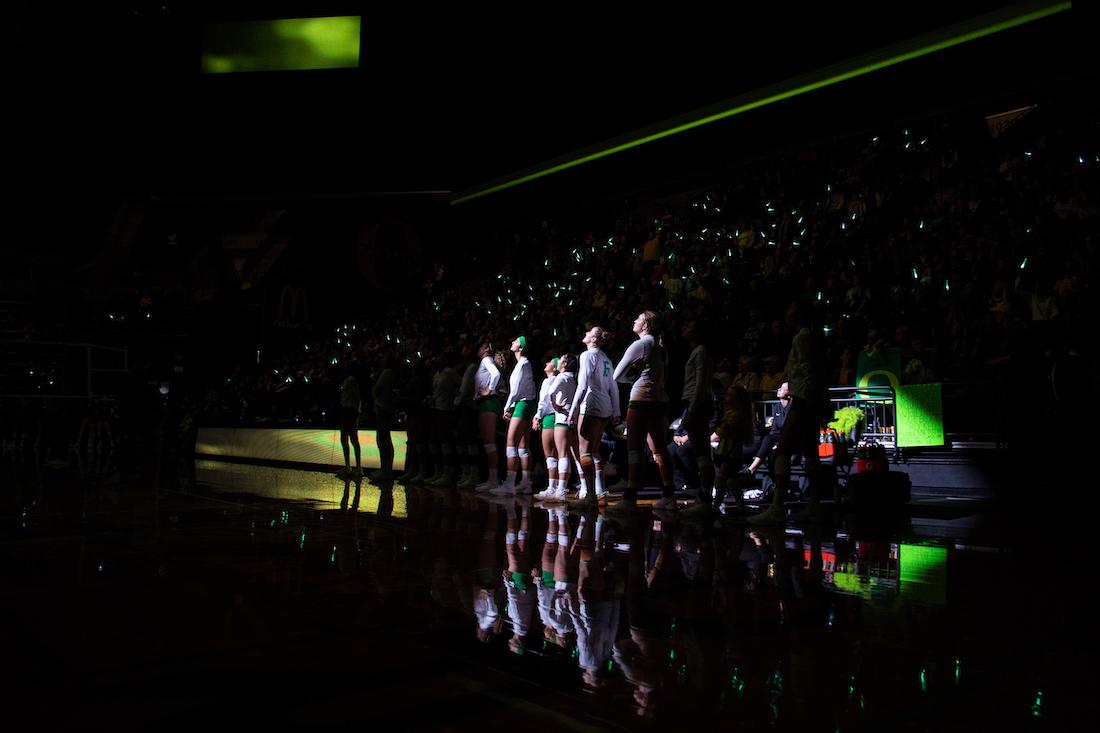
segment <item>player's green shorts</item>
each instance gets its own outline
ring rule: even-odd
[[[528,589],[527,583],[529,578],[526,574],[519,572],[512,572],[511,575],[514,585],[519,589],[525,591]]]
[[[541,423],[541,429],[545,430],[549,429],[553,429],[555,426],[555,415],[551,414],[543,417]]]
[[[535,400],[520,400],[515,404],[512,415],[512,418],[533,418],[536,410]]]
[[[555,423],[554,428],[560,428],[564,429],[568,431],[575,431],[576,428],[565,423]]]
[[[479,412],[483,412],[500,413],[503,405],[499,397],[488,397],[478,401],[477,408]]]
[[[541,572],[543,585],[545,587],[554,588],[554,573],[551,571],[542,570]]]

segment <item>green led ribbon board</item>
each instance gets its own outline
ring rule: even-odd
[[[357,16],[326,17],[227,22],[206,24],[203,30],[201,68],[203,73],[212,74],[354,68],[359,66],[361,18]]]
[[[695,111],[546,162],[538,166],[458,193],[450,203],[455,205],[476,199],[669,137],[862,76],[1069,10],[1073,4],[1068,0],[1027,0],[833,65]]]

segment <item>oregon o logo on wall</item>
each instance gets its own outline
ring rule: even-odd
[[[403,286],[420,268],[423,255],[419,237],[413,228],[401,220],[386,218],[368,226],[360,234],[357,241],[357,255],[360,271],[371,286],[387,292],[393,291]]]
[[[900,383],[901,365],[900,349],[895,347],[877,349],[871,352],[861,351],[858,357],[856,382],[859,387],[876,386],[890,386],[896,389]]]

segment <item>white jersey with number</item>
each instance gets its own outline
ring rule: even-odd
[[[577,395],[570,410],[569,418],[574,418],[579,408],[580,414],[603,418],[616,417],[621,416],[619,401],[618,386],[614,379],[612,362],[601,349],[587,349],[580,357],[580,367],[578,373]]]

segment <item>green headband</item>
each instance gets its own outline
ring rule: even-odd
[[[559,368],[559,359],[560,358],[556,357],[552,359],[553,368],[555,369],[555,370]]]
[[[526,349],[527,347],[527,343],[526,338],[524,335],[520,335],[518,338],[521,348]]]

